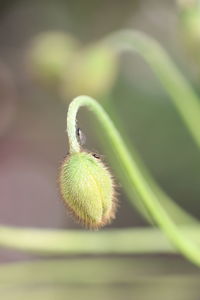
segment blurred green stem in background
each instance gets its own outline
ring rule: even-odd
[[[150,66],[158,77],[163,86],[169,94],[172,101],[187,127],[191,134],[194,140],[200,149],[200,132],[199,128],[200,120],[200,103],[198,97],[188,82],[178,70],[162,47],[153,39],[140,32],[129,30],[124,30],[111,35],[106,41],[112,44],[114,50],[117,49],[121,52],[127,50],[136,52],[141,55]]]
[[[0,291],[1,299],[6,300],[41,300],[46,299],[50,300],[81,299],[110,300],[133,299],[166,300],[173,299],[179,300],[188,299],[199,299],[199,273],[192,267],[178,259],[172,261],[171,258],[165,256],[155,257],[149,257],[126,257],[98,257],[96,256],[88,258],[69,257],[65,259],[50,259],[36,260],[28,262],[17,262],[1,265],[0,274]]]
[[[198,288],[200,274],[196,273],[184,274],[183,269],[180,263],[176,261],[174,272],[169,277],[170,259],[165,257],[149,258],[118,257],[96,258],[98,257],[82,258],[74,258],[67,259],[39,260],[28,262],[20,262],[1,265],[0,274],[0,292],[1,296],[6,291],[14,296],[10,299],[38,299],[37,297],[33,297],[33,292],[35,289],[42,290],[42,287],[57,287],[56,295],[47,299],[103,299],[123,299],[124,292],[130,284],[132,287],[132,293],[127,299],[132,299],[132,295],[137,293],[137,283],[144,288],[148,282],[148,289],[146,289],[148,296],[150,286],[153,288],[152,297],[140,297],[134,299],[154,299],[156,285],[163,293],[163,286],[161,282],[172,282],[175,292],[176,297],[170,298],[168,297],[164,299],[190,299],[186,297],[177,297],[177,285],[180,280],[185,287],[190,290],[190,282],[191,288],[195,288],[192,283],[196,282]],[[119,285],[120,290],[122,284],[124,286],[121,297],[105,297],[101,294],[102,297],[78,297],[69,297],[69,292],[68,290],[70,286],[77,290],[78,295],[81,292],[80,287],[84,287],[86,294],[92,285],[99,286],[104,289],[110,285]],[[66,288],[65,293],[62,298],[57,297],[58,292],[62,287]],[[16,293],[21,290],[28,296],[21,298],[15,297]],[[39,299],[46,299],[41,296]],[[120,292],[118,288],[116,294]],[[163,299],[161,295],[161,297],[155,299]],[[84,277],[83,275],[82,270],[84,270]],[[197,297],[191,299],[199,299]],[[169,295],[169,292],[164,294]],[[7,300],[7,298],[1,297]]]
[[[106,230],[102,230],[97,233],[96,232],[79,230],[52,230],[28,228],[24,228],[1,226],[0,229],[0,246],[14,249],[26,252],[37,253],[43,255],[85,254],[140,254],[163,253],[176,253],[176,249],[172,247],[166,238],[159,229],[153,228],[135,228]],[[189,236],[199,244],[200,244],[200,226],[184,226],[180,228],[184,235]]]

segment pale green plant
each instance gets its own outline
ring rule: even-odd
[[[196,220],[176,204],[164,193],[153,179],[142,162],[135,151],[129,152],[121,136],[109,117],[100,104],[93,99],[87,96],[79,96],[73,100],[69,107],[67,122],[67,130],[71,155],[75,153],[78,154],[82,152],[82,148],[77,137],[76,115],[80,107],[85,106],[93,112],[99,121],[106,138],[106,145],[113,148],[113,159],[117,158],[119,163],[118,172],[122,174],[120,177],[132,204],[138,208],[151,223],[155,223],[164,233],[169,240],[170,244],[157,229],[123,230],[113,230],[97,233],[73,231],[46,231],[26,229],[9,228],[4,226],[0,227],[0,245],[14,248],[26,251],[36,251],[40,253],[131,253],[172,252],[174,251],[183,255],[189,260],[199,266],[200,262],[199,236],[200,226],[197,220]],[[200,147],[200,133],[198,129],[200,120],[200,106],[198,97],[188,82],[177,69],[163,49],[152,39],[138,32],[126,31],[122,31],[111,36],[103,41],[115,50],[134,50],[144,57],[158,76],[187,127],[197,145]],[[189,225],[179,226],[179,223]],[[75,184],[81,184],[77,180]],[[84,201],[87,203],[87,196]],[[173,218],[170,216],[173,211]],[[144,243],[145,239],[148,243]]]

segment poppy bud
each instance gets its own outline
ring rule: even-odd
[[[103,226],[110,222],[115,216],[116,204],[114,200],[114,184],[110,173],[104,165],[99,156],[91,153],[83,152],[77,152],[71,154],[66,157],[61,167],[59,180],[60,190],[63,199],[74,216],[85,226],[91,228],[98,228]]]

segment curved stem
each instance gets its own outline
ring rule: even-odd
[[[163,191],[149,172],[142,161],[140,157],[133,144],[130,145],[128,137],[127,138],[126,133],[123,129],[123,126],[120,119],[115,114],[114,117],[115,121],[120,129],[120,131],[126,144],[131,151],[131,154],[133,154],[134,158],[138,165],[142,174],[145,179],[150,185],[152,190],[156,193],[159,200],[175,222],[180,225],[187,224],[193,224],[198,223],[198,220],[187,212],[175,202]],[[106,146],[108,143],[108,141],[105,141],[101,134],[99,134],[99,139],[101,139],[105,149],[104,150],[110,161],[117,176],[122,184],[125,191],[129,199],[134,198],[138,211],[149,221],[151,221],[146,211],[142,205],[140,199],[133,193],[132,186],[128,180],[126,180],[126,174],[123,173],[123,169],[118,162],[117,165],[115,158],[113,159],[111,151],[112,148]],[[112,113],[112,117],[115,112],[115,107],[112,106],[108,111]],[[108,100],[108,105],[110,103]]]
[[[93,99],[87,96],[80,96],[75,98],[70,105],[70,111],[73,115],[75,117],[80,107],[85,106],[89,108],[96,116],[100,122],[105,134],[111,142],[116,155],[123,165],[123,167],[126,172],[127,176],[127,180],[129,180],[133,187],[133,189],[139,196],[144,206],[151,216],[154,221],[165,233],[176,248],[186,257],[195,264],[200,266],[200,250],[197,245],[189,238],[183,235],[179,228],[175,224],[165,210],[159,201],[157,196],[148,183],[144,178],[135,160],[131,156],[129,152],[126,148],[120,135],[114,126],[110,118],[99,104]],[[72,143],[76,137],[69,136],[69,143]],[[71,127],[71,123],[67,123],[67,133]]]
[[[200,137],[200,133],[198,129],[198,126],[200,118],[200,108],[199,99],[190,86],[177,69],[164,50],[156,41],[142,33],[131,30],[124,30],[111,35],[111,36],[106,39],[113,47],[121,52],[127,50],[139,53],[150,65],[158,77],[170,96],[182,118],[192,135],[194,139],[199,146]],[[143,164],[134,148],[133,148],[135,160],[137,157],[137,164],[139,164],[141,172],[150,185],[152,190],[156,193],[159,199],[167,210],[172,216],[176,216],[176,223],[181,224],[195,223],[199,222],[195,218],[185,211],[170,198],[157,184]],[[68,123],[72,125],[67,134],[74,136],[74,137],[70,146],[70,152],[76,152],[80,150],[80,147],[75,138],[76,134],[75,129],[75,124]],[[130,199],[133,197],[132,188],[124,176],[121,175],[120,168],[116,167],[115,169],[118,174]],[[134,195],[137,208],[148,221],[149,217],[141,204]],[[67,117],[74,119],[71,113]]]
[[[158,77],[164,88],[165,88],[177,110],[182,118],[198,147],[200,147],[200,132],[199,128],[200,120],[200,102],[198,97],[188,82],[178,70],[162,47],[154,40],[146,35],[136,31],[125,30],[113,34],[106,40],[114,46],[114,50],[119,49],[119,51],[127,50],[136,52],[143,57],[153,70]]]
[[[105,40],[114,47],[114,51],[118,50],[121,52],[127,51],[136,52],[142,56],[158,76],[159,79],[168,93],[177,110],[182,118],[197,145],[200,146],[200,133],[199,129],[200,117],[200,105],[198,97],[185,79],[178,70],[162,47],[153,39],[140,32],[129,30],[123,30],[110,36]],[[159,199],[170,214],[176,216],[176,223],[185,224],[199,222],[192,216],[183,210],[180,206],[173,202],[171,198],[159,187],[146,168],[143,164],[135,149],[132,149],[132,151],[143,175],[150,185],[152,190],[156,193]],[[129,184],[125,184],[125,189],[128,193],[130,198],[131,194]],[[142,206],[138,206],[139,211],[147,217],[144,213]],[[121,177],[123,181],[123,176],[121,176]]]
[[[68,112],[67,115],[67,122],[68,126],[67,129],[67,133],[69,141],[69,152],[71,153],[75,152],[79,152],[80,151],[80,147],[79,142],[77,139],[76,130],[76,111],[72,108],[74,107],[69,106]]]

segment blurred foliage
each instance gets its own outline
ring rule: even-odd
[[[38,261],[28,263],[12,264],[1,267],[0,276],[0,294],[3,299],[9,300],[36,299],[40,300],[45,298],[58,300],[67,299],[125,299],[133,299],[133,297],[139,299],[152,299],[156,300],[161,299],[165,300],[172,299],[181,300],[192,299],[198,297],[199,289],[199,276],[195,270],[189,267],[190,274],[186,273],[188,266],[179,260],[171,260],[167,258],[156,258],[152,257],[142,258],[101,258],[81,259]],[[84,269],[84,277],[82,271]]]
[[[30,46],[27,52],[27,62],[29,71],[34,75],[34,77],[42,83],[47,85],[49,88],[54,87],[63,94],[63,99],[72,98],[81,94],[87,94],[96,97],[100,97],[109,92],[112,88],[116,77],[118,60],[116,56],[110,48],[101,42],[82,48],[80,46],[78,41],[73,36],[59,32],[48,32],[46,33],[42,33],[37,36],[30,42]]]
[[[177,2],[179,6],[180,28],[180,29],[182,33],[183,39],[187,48],[188,54],[190,55],[190,59],[197,64],[196,67],[198,75],[200,74],[200,1],[198,0],[179,0]]]
[[[68,65],[74,52],[78,46],[78,42],[71,36],[61,32],[49,32],[43,33],[33,39],[30,45],[28,56],[27,60],[28,60],[30,70],[35,76],[37,78],[43,82],[49,84],[49,86],[58,84],[62,79],[63,73],[67,72]]]
[[[87,48],[74,54],[73,60],[70,65],[68,72],[66,72],[63,82],[63,87],[62,91],[64,95],[68,95],[72,100],[72,98],[81,94],[86,94],[90,95],[94,97],[101,97],[109,92],[112,88],[114,84],[116,78],[118,61],[116,56],[110,48],[100,43],[96,43],[95,45],[88,46]]]

